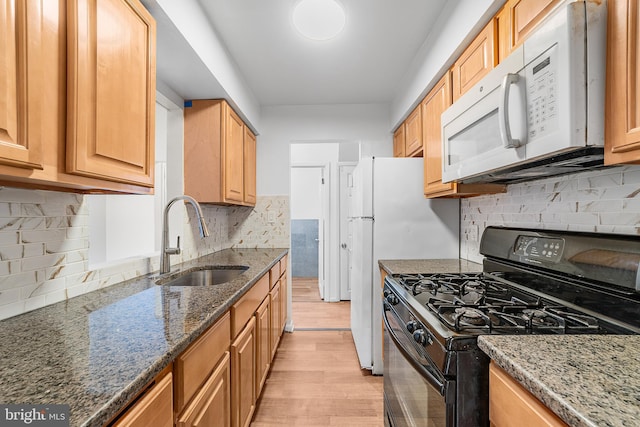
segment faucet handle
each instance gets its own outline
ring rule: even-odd
[[[174,248],[169,247],[165,248],[165,254],[172,255],[179,254],[181,253],[180,244],[180,236],[177,236],[177,246]]]

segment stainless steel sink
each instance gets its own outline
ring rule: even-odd
[[[218,285],[229,282],[247,270],[249,266],[209,266],[202,268],[196,268],[180,274],[176,277],[157,280],[155,284],[167,286],[207,286]]]

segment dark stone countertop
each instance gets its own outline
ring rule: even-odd
[[[484,335],[479,337],[479,346],[494,361],[569,425],[576,427],[610,426],[614,427],[637,426],[640,421],[640,355],[637,350],[640,346],[640,335],[539,335],[513,336]]]
[[[195,267],[207,265],[247,265],[249,269],[234,280],[221,285],[192,287],[157,286],[154,282],[155,276],[149,275],[86,294],[5,320],[0,321],[0,404],[69,404],[71,409],[70,426],[100,426],[114,416],[150,381],[206,329],[211,325],[286,253],[289,249],[227,249],[172,267],[172,274]]]

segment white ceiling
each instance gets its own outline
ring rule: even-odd
[[[298,34],[291,23],[292,8],[298,0],[198,0],[212,25],[241,71],[243,78],[261,105],[293,105],[371,103],[391,103],[398,87],[447,0],[339,0],[345,7],[347,16],[345,28],[341,34],[332,40],[321,42],[309,40]]]

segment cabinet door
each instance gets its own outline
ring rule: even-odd
[[[548,14],[561,0],[509,0],[508,5],[510,10],[511,30],[511,51],[521,44],[531,32],[535,26],[547,16]]]
[[[402,123],[394,133],[393,142],[393,153],[394,157],[405,157],[405,136],[404,123]]]
[[[286,325],[287,311],[287,297],[288,293],[287,284],[288,283],[287,278],[286,271],[282,276],[280,282],[281,283],[280,290],[281,297],[280,314],[280,323],[281,327],[280,334],[281,336]]]
[[[271,314],[272,308],[269,297],[267,296],[256,312],[255,319],[256,317],[256,364],[257,368],[256,377],[256,396],[259,396],[267,377],[271,360],[271,348],[270,344],[271,338]]]
[[[281,309],[282,305],[281,294],[281,281],[278,281],[270,292],[271,296],[271,360],[275,356],[278,346],[282,329],[281,318]]]
[[[205,383],[192,402],[178,418],[176,423],[177,427],[228,427],[231,425],[230,370],[230,361],[229,352],[225,352],[223,357],[214,371]]]
[[[172,376],[169,372],[143,396],[127,413],[114,423],[114,427],[145,427],[149,426],[168,427],[173,426],[172,385]]]
[[[224,175],[224,191],[225,201],[230,202],[244,203],[244,185],[243,181],[244,175],[243,169],[244,165],[243,157],[244,155],[243,143],[244,133],[244,124],[238,115],[228,106],[225,121],[225,137],[223,143]]]
[[[640,57],[636,48],[640,45],[640,11],[637,0],[609,0],[608,5],[608,31],[607,52],[605,130],[605,164],[632,163],[640,162],[640,87],[638,83],[640,76]]]
[[[67,84],[68,101],[67,132],[67,172],[104,180],[153,187],[154,172],[155,66],[155,21],[138,0],[69,0],[67,4],[68,39]]]
[[[481,80],[496,64],[495,46],[494,35],[495,37],[494,27],[495,23],[492,19],[472,42],[453,65],[452,74],[453,82],[452,80],[453,98],[454,102],[473,86]]]
[[[451,105],[451,90],[449,74],[448,72],[434,87],[425,98],[421,105],[422,109],[423,123],[424,155],[424,194],[428,195],[445,191],[452,191],[452,184],[442,184],[442,153],[441,122],[440,118],[443,111]]]
[[[512,51],[511,21],[509,4],[507,2],[503,7],[496,15],[494,19],[495,21],[495,28],[497,32],[496,36],[497,46],[497,64],[501,63]]]
[[[0,0],[0,164],[29,168],[43,169],[42,139],[40,133],[40,106],[43,101],[39,98],[42,88],[38,86],[38,74],[42,72],[42,59],[39,53],[41,42],[41,27],[43,20],[41,8],[38,0]]]
[[[423,149],[422,132],[422,122],[421,109],[418,105],[405,121],[405,156],[410,157],[416,156],[421,154]]]
[[[251,205],[255,205],[257,197],[256,196],[256,137],[247,126],[245,126],[244,139],[244,203]]]
[[[490,366],[489,381],[489,413],[491,427],[517,427],[525,425],[531,427],[564,427],[568,425],[528,391],[524,388],[507,373],[492,362]]]
[[[256,398],[255,391],[255,376],[256,369],[255,358],[255,319],[253,316],[243,330],[238,336],[231,346],[232,392],[232,426],[237,427],[246,427],[249,425],[255,409]]]

